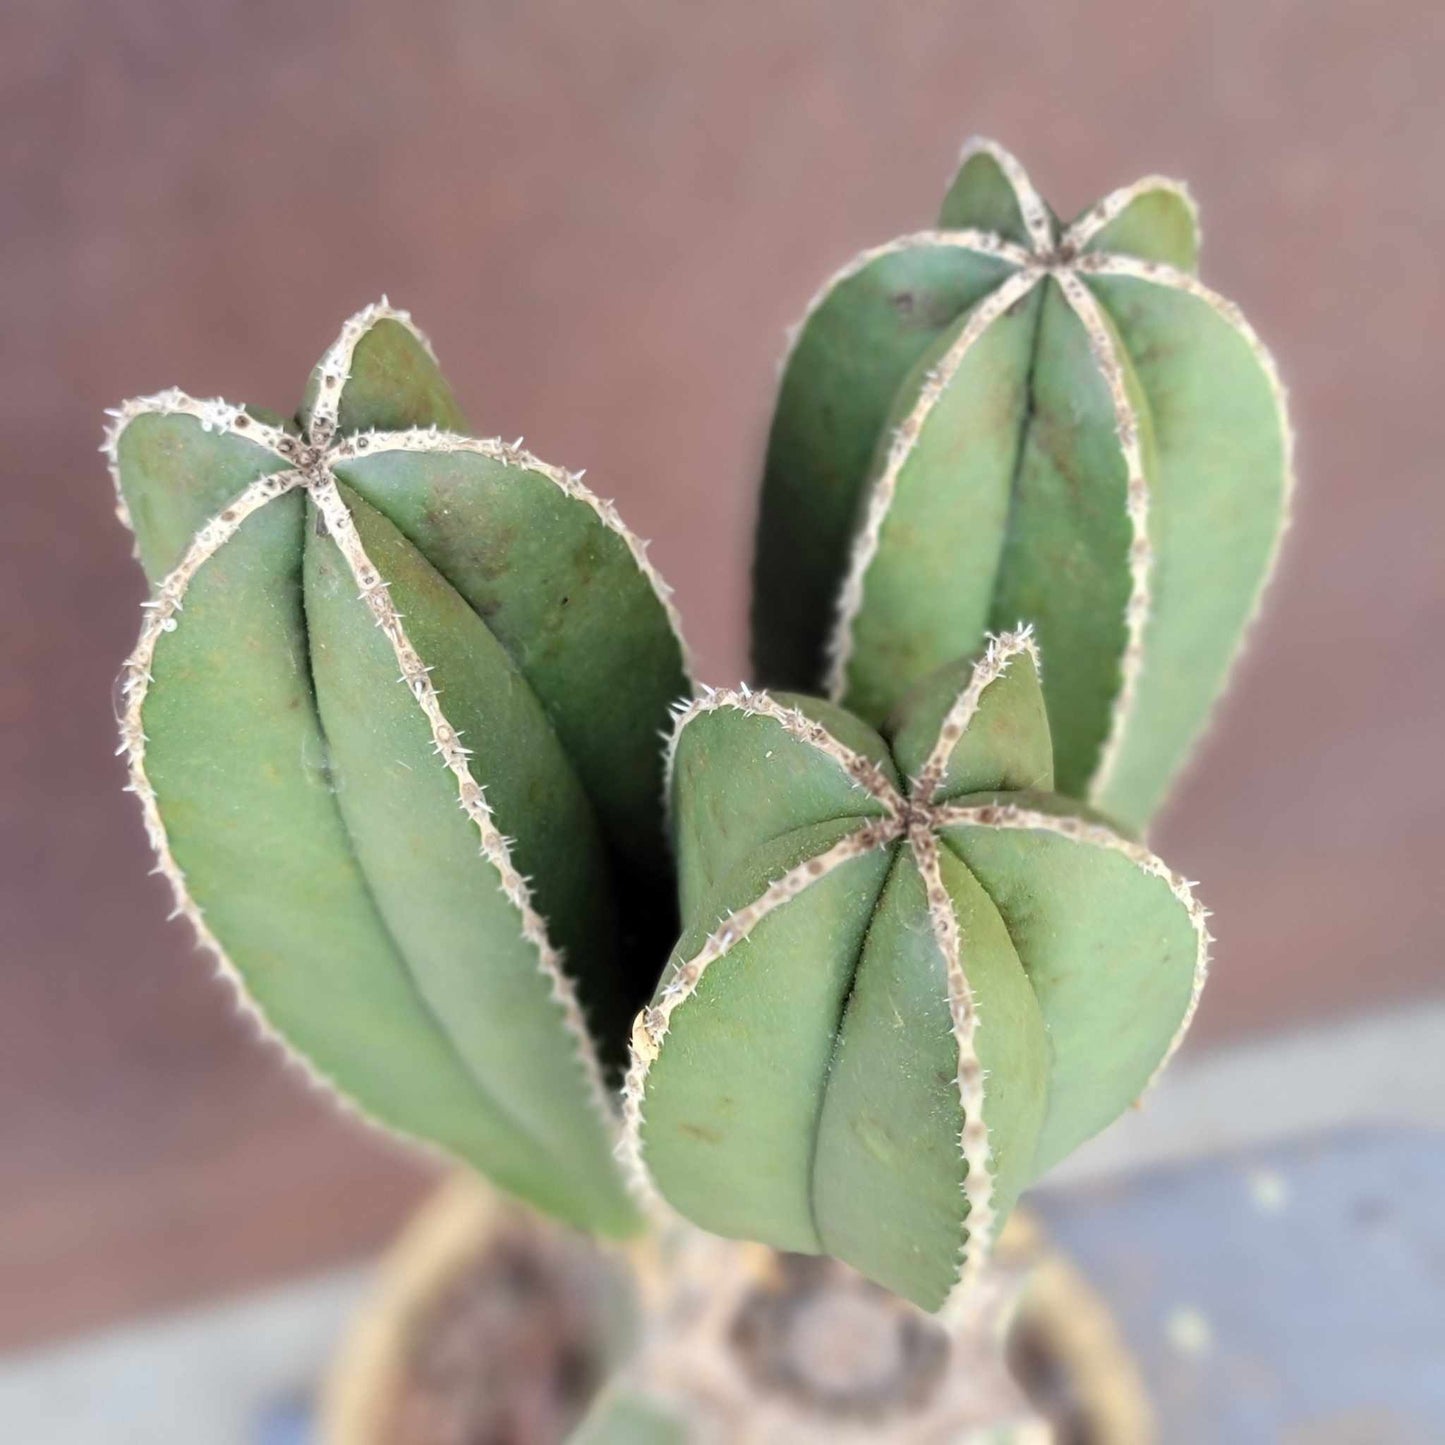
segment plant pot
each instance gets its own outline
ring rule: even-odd
[[[664,1231],[625,1251],[605,1250],[506,1201],[475,1177],[458,1174],[422,1207],[384,1259],[374,1294],[353,1323],[326,1384],[322,1407],[324,1445],[554,1445],[579,1426],[582,1440],[608,1445],[834,1441],[1012,1442],[1016,1445],[1146,1445],[1155,1438],[1147,1398],[1106,1307],[1025,1214],[1016,1216],[1000,1242],[990,1295],[974,1319],[948,1336],[930,1320],[839,1266],[711,1238],[687,1227]]]

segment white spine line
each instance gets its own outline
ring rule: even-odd
[[[356,346],[377,322],[390,319],[406,328],[435,362],[435,354],[428,339],[415,324],[408,312],[392,308],[384,295],[379,302],[371,304],[347,319],[337,337],[318,362],[319,384],[315,405],[307,430],[312,443],[325,446],[336,429],[342,392],[349,377]]]
[[[1125,612],[1126,641],[1120,664],[1120,682],[1110,713],[1108,731],[1089,785],[1088,796],[1092,802],[1103,795],[1119,762],[1127,729],[1137,700],[1140,680],[1145,661],[1146,636],[1152,601],[1151,589],[1154,555],[1149,533],[1150,490],[1142,452],[1139,421],[1128,393],[1124,368],[1099,303],[1077,275],[1064,269],[1056,275],[1062,291],[1087,333],[1090,350],[1108,389],[1114,413],[1115,433],[1126,471],[1126,507],[1131,533],[1128,561],[1130,590]]]
[[[1035,252],[1042,256],[1051,252],[1054,246],[1053,225],[1046,205],[1020,162],[999,144],[984,137],[972,137],[964,146],[960,157],[959,168],[975,155],[981,153],[989,156],[999,165],[1012,189]]]
[[[910,834],[911,850],[924,882],[928,911],[935,941],[945,961],[951,1024],[958,1052],[956,1083],[964,1120],[958,1143],[966,1167],[962,1190],[968,1206],[964,1239],[960,1241],[959,1275],[940,1312],[945,1319],[952,1318],[974,1284],[991,1251],[994,1222],[992,1203],[993,1183],[988,1129],[984,1115],[985,1101],[984,1074],[977,1050],[977,1035],[980,1023],[975,999],[963,965],[961,937],[953,904],[944,884],[939,860],[938,841],[930,829],[913,829]]]
[[[477,439],[432,428],[389,432],[371,431],[348,436],[337,442],[328,453],[327,465],[384,452],[446,453],[472,452],[520,469],[534,471],[546,477],[566,495],[587,505],[605,526],[624,542],[636,566],[646,579],[660,603],[681,651],[684,672],[691,683],[696,675],[671,588],[648,557],[649,542],[629,530],[613,502],[599,497],[583,484],[584,471],[572,472],[545,462],[525,450],[520,442],[508,443],[498,439]]]
[[[1196,935],[1196,957],[1190,998],[1184,1015],[1164,1055],[1144,1087],[1147,1094],[1178,1049],[1193,1020],[1207,979],[1212,938],[1208,928],[1209,913],[1195,896],[1192,885],[1148,849],[1117,834],[1108,828],[1073,816],[1048,814],[1004,804],[976,806],[952,806],[938,809],[934,823],[940,828],[960,825],[1049,832],[1081,844],[1118,853],[1143,872],[1163,881],[1187,912]]]
[[[913,797],[920,805],[929,805],[947,770],[950,758],[975,716],[986,688],[1004,674],[1016,656],[1026,653],[1032,658],[1036,668],[1040,667],[1039,653],[1030,627],[990,637],[983,657],[974,665],[968,682],[945,716],[935,745],[913,786]]]
[[[661,1196],[647,1169],[642,1153],[643,1100],[648,1072],[661,1051],[674,1012],[694,994],[706,969],[744,940],[771,913],[838,868],[892,841],[901,834],[901,826],[888,820],[874,820],[854,830],[824,852],[801,863],[770,884],[753,902],[729,914],[712,932],[697,955],[673,965],[655,1003],[641,1010],[633,1024],[630,1063],[623,1088],[622,1103],[623,1128],[618,1153],[639,1200],[657,1206]]]
[[[520,914],[522,936],[533,946],[568,1033],[572,1036],[577,1059],[601,1119],[611,1131],[617,1122],[592,1042],[572,983],[564,971],[562,956],[548,938],[545,924],[534,908],[526,883],[513,864],[507,842],[495,824],[481,787],[468,768],[468,752],[444,714],[428,670],[405,631],[384,579],[365,551],[358,532],[333,479],[329,478],[311,484],[310,492],[375,621],[391,645],[405,684],[427,720],[436,752],[455,779],[460,806],[479,831],[482,855],[498,873],[503,893]]]
[[[1156,191],[1167,191],[1180,199],[1189,211],[1194,229],[1198,232],[1199,214],[1197,205],[1186,183],[1162,176],[1150,175],[1110,193],[1074,221],[1065,234],[1064,245],[1077,251],[1085,249],[1100,232],[1141,196]]]
[[[807,324],[827,301],[838,287],[858,275],[874,262],[886,256],[928,247],[947,248],[971,251],[1020,267],[1028,266],[1035,259],[1028,249],[992,232],[969,228],[954,230],[930,229],[912,233],[858,253],[828,278],[810,299],[800,320],[788,329],[788,346],[780,364],[780,370],[785,369]]]
[[[934,407],[952,381],[968,353],[987,330],[1006,311],[1030,292],[1044,273],[1035,269],[1013,274],[976,307],[958,339],[930,373],[911,412],[893,434],[883,471],[871,488],[864,524],[853,544],[849,570],[839,596],[838,616],[829,641],[828,696],[838,702],[846,689],[847,671],[854,647],[853,628],[863,602],[866,574],[880,546],[881,536],[900,476]]]
[[[665,751],[665,796],[671,800],[677,751],[684,728],[700,715],[729,708],[749,716],[763,716],[776,722],[789,736],[821,753],[842,770],[852,783],[885,807],[891,817],[897,815],[903,806],[903,799],[876,762],[851,749],[832,736],[824,726],[796,708],[785,707],[766,692],[743,687],[735,690],[705,687],[699,696],[680,704],[674,712],[674,724]]]
[[[220,398],[196,399],[174,388],[153,395],[129,400],[105,412],[109,419],[100,449],[104,453],[115,491],[116,515],[128,529],[133,530],[132,520],[122,492],[118,449],[122,434],[133,421],[144,415],[184,415],[198,420],[205,431],[229,434],[253,443],[288,462],[281,443],[290,439],[281,429],[250,416],[244,409]]]

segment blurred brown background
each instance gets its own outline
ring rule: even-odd
[[[1064,214],[1148,170],[1183,174],[1204,204],[1206,279],[1244,305],[1283,363],[1301,436],[1300,511],[1267,619],[1158,842],[1216,908],[1217,966],[1193,1045],[1440,991],[1445,498],[1440,378],[1444,24],[1439,6],[1342,0],[1228,0],[1208,6],[759,3],[281,0],[11,0],[1,21],[0,444],[4,448],[0,794],[0,1344],[22,1342],[354,1256],[382,1239],[425,1182],[421,1168],[337,1118],[240,1024],[167,910],[112,750],[110,683],[133,639],[142,592],[96,451],[104,405],[167,385],[291,409],[310,365],[346,314],[385,290],[426,326],[476,422],[575,467],[619,502],[675,585],[706,678],[727,682],[744,670],[744,597],[756,468],[784,333],[822,277],[854,251],[930,220],[963,136],[983,130],[1016,150]]]

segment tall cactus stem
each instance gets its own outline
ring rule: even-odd
[[[959,372],[964,356],[989,344],[1005,345],[1002,329],[992,329],[1038,286],[1056,286],[1101,387],[1097,453],[1087,465],[1111,473],[1122,451],[1117,558],[1104,515],[1084,510],[1075,541],[1118,593],[1118,632],[1108,632],[1103,616],[1096,651],[1066,652],[1068,669],[1056,669],[1049,701],[1060,749],[1062,790],[1143,830],[1203,734],[1261,606],[1288,522],[1294,479],[1293,440],[1276,366],[1238,309],[1192,275],[1199,217],[1192,197],[1182,184],[1153,175],[1116,190],[1065,226],[1054,216],[1015,158],[992,142],[973,140],[963,150],[960,181],[976,161],[973,181],[950,193],[941,225],[865,251],[827,281],[791,332],[768,457],[753,630],[763,680],[777,685],[819,687],[877,725],[914,683],[948,657],[953,626],[959,651],[973,652],[1003,619],[989,613],[1011,586],[1031,598],[1023,609],[1038,626],[1046,647],[1072,582],[1066,573],[1048,584],[1019,567],[1008,547],[1028,539],[1011,512],[998,519],[1000,548],[993,592],[980,588],[982,573],[961,572],[910,651],[902,641],[923,625],[898,600],[921,514],[901,517],[907,496],[918,507],[928,484],[946,489],[950,463],[927,453],[928,429],[947,435],[948,413],[933,414],[944,391],[985,409],[971,422],[1001,455],[959,485],[975,489],[980,506],[1015,508],[1028,485],[1039,495],[1038,478],[1019,471],[1032,453],[1019,451],[1011,482],[997,469],[1007,448],[982,383]],[[1179,518],[1198,508],[1201,479],[1228,499],[1221,525],[1237,532],[1246,548],[1238,568],[1220,581],[1219,628],[1196,638],[1180,620],[1203,594],[1179,581],[1215,533],[1180,531]],[[1055,399],[1056,414],[1036,430],[1033,408],[1039,398],[1032,360],[1013,342],[1012,366],[1025,365],[1022,447],[1041,449],[1034,466],[1048,478],[1047,438],[1094,425]],[[1157,361],[1132,331],[1177,314],[1188,330],[1179,356]],[[920,380],[907,369],[954,322],[956,339]],[[809,488],[826,488],[828,529],[814,541],[808,520]],[[1142,321],[1109,288],[1114,277],[1147,284],[1138,304]],[[1210,687],[1172,686],[1171,672],[1198,660]],[[854,404],[868,414],[862,432],[835,424],[838,408]],[[1188,392],[1155,415],[1151,388],[1183,387]],[[921,544],[915,550],[936,586],[944,564]],[[1056,331],[1055,383],[1073,362]],[[911,317],[922,294],[935,306],[926,328]],[[1247,424],[1231,437],[1232,409],[1245,408]],[[1154,742],[1145,721],[1164,717],[1162,741]],[[1206,347],[1227,347],[1213,368],[1204,365]],[[787,566],[799,568],[797,588],[787,588]],[[795,553],[778,539],[808,537]],[[1087,710],[1072,701],[1085,688],[1091,694]],[[1144,347],[1139,375],[1131,347]],[[971,565],[987,567],[986,546]],[[1098,585],[1085,570],[1077,586]]]

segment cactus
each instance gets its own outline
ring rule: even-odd
[[[884,735],[831,703],[752,691],[708,692],[679,713],[668,766],[684,933],[650,1006],[638,1016],[626,1089],[626,1147],[636,1176],[702,1228],[803,1253],[828,1253],[927,1309],[956,1313],[1021,1189],[1136,1100],[1180,1042],[1204,984],[1210,936],[1191,887],[1145,849],[1054,791],[1053,754],[1037,650],[1028,633],[999,637],[975,666],[951,664],[918,685]]]
[[[785,365],[768,447],[756,552],[753,649],[762,683],[811,691],[815,686],[877,726],[918,679],[1021,619],[1034,624],[1044,656],[1059,788],[1139,830],[1152,817],[1221,688],[1276,555],[1292,473],[1283,393],[1272,362],[1239,311],[1196,279],[1196,211],[1184,187],[1152,176],[1114,193],[1062,227],[1015,160],[993,143],[970,143],[936,228],[864,253],[829,281],[810,308]]]
[[[257,410],[168,392],[121,406],[105,440],[121,507],[153,589],[140,641],[122,676],[122,743],[148,832],[177,904],[267,1029],[368,1118],[461,1157],[546,1211],[605,1233],[629,1232],[638,1220],[613,1154],[615,1110],[605,1077],[624,1060],[628,1020],[656,977],[644,936],[668,924],[670,876],[662,819],[657,732],[688,681],[667,591],[611,505],[517,446],[472,439],[420,332],[383,302],[351,319],[314,371],[296,426]]]
[[[961,1359],[998,1359],[998,1336],[978,1326],[979,1277],[1021,1191],[1147,1091],[1190,1027],[1208,968],[1210,933],[1192,886],[1138,842],[1222,684],[1275,556],[1290,483],[1290,441],[1274,367],[1239,313],[1195,279],[1196,217],[1183,188],[1151,178],[1115,193],[1063,228],[1007,153],[980,142],[968,149],[936,229],[864,254],[815,300],[786,367],[769,445],[756,564],[754,653],[768,691],[693,689],[668,591],[612,507],[519,445],[473,439],[422,335],[384,301],[348,321],[313,373],[296,420],[170,391],[119,408],[105,448],[153,595],[119,694],[122,746],[161,874],[247,1007],[313,1076],[371,1121],[444,1150],[556,1218],[601,1234],[677,1241],[693,1226],[776,1250],[831,1256],[897,1296],[960,1326]],[[631,1375],[602,1402],[582,1439],[685,1438],[686,1401]]]

